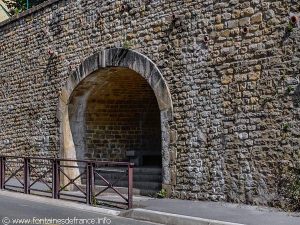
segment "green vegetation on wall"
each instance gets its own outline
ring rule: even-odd
[[[45,1],[46,0],[4,0],[4,1],[9,9],[12,15],[20,13],[28,9]]]

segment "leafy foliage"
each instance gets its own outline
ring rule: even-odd
[[[292,32],[294,28],[293,24],[290,22],[289,23],[287,27],[287,32]]]
[[[167,191],[165,189],[161,189],[157,194],[157,198],[166,198],[167,196]]]
[[[123,48],[128,49],[130,49],[132,46],[133,45],[131,41],[126,40],[123,44]]]
[[[10,11],[10,12],[12,15],[20,13],[26,10],[27,8],[27,0],[3,0],[5,4],[6,4]],[[30,8],[43,2],[47,0],[28,0],[28,8]]]

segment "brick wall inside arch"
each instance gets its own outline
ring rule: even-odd
[[[145,79],[138,74],[128,69],[114,69],[103,76],[105,76],[105,82],[102,82],[102,85],[94,85],[93,89],[90,94],[87,100],[85,119],[86,123],[85,144],[85,158],[95,158],[103,160],[111,160],[118,161],[127,160],[126,155],[126,151],[132,150],[137,151],[155,151],[160,155],[161,148],[160,112],[155,95]],[[154,162],[149,162],[145,161],[146,164],[152,163],[156,165],[161,164],[156,158]]]

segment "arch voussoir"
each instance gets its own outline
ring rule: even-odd
[[[123,67],[131,69],[139,74],[148,82],[156,97],[161,116],[162,137],[162,156],[164,160],[163,165],[163,183],[167,185],[171,183],[169,165],[169,130],[168,121],[172,120],[173,110],[172,101],[170,92],[166,82],[156,65],[146,56],[133,50],[121,48],[112,48],[103,50],[87,58],[79,65],[75,71],[73,71],[67,79],[65,86],[63,87],[60,99],[60,106],[58,111],[61,124],[60,128],[62,136],[61,137],[61,148],[63,151],[61,155],[65,155],[77,158],[76,157],[75,147],[70,127],[70,119],[68,113],[68,106],[72,93],[82,80],[83,81],[88,76],[98,70],[108,67]],[[78,172],[74,171],[69,174],[78,174]],[[68,150],[68,154],[64,153]]]

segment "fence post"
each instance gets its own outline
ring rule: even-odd
[[[128,209],[131,209],[133,205],[133,168],[134,164],[132,163],[128,163]]]
[[[90,193],[91,195],[90,186],[91,184],[90,179],[91,179],[90,175],[91,175],[90,173],[91,167],[90,163],[86,163],[86,204],[90,205],[91,203],[91,197]]]
[[[25,194],[29,194],[30,177],[29,168],[30,159],[26,157],[23,158],[24,162],[24,192]]]
[[[60,185],[60,162],[57,158],[53,159],[52,164],[52,196],[55,199],[59,199]]]
[[[56,176],[57,172],[55,171],[57,170],[56,167],[56,159],[52,159],[51,161],[52,165],[52,198],[56,199],[57,197],[56,192],[57,194],[56,185],[56,178],[57,180]]]
[[[95,197],[95,190],[94,192],[95,184],[95,176],[94,171],[95,165],[96,164],[92,163],[90,169],[90,192],[91,204],[94,204],[96,200]]]
[[[2,189],[4,189],[5,175],[5,159],[4,157],[0,157],[0,189],[4,190]]]

